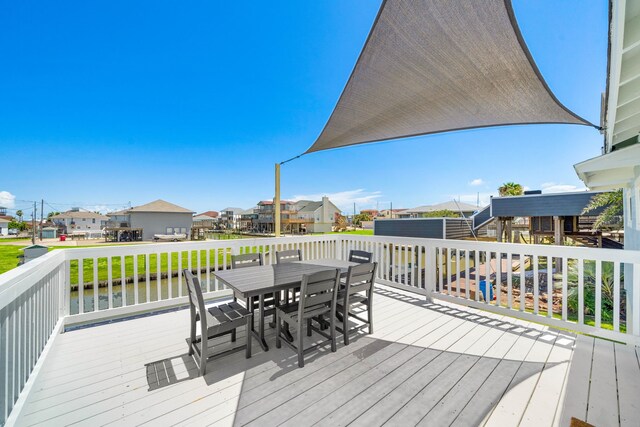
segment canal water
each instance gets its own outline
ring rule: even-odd
[[[171,297],[174,298],[181,295],[187,297],[187,291],[186,282],[182,279],[182,290],[179,289],[179,277],[173,277],[169,279],[153,280],[149,281],[149,295],[147,295],[147,283],[143,281],[138,282],[138,303],[143,303],[169,299],[169,288],[171,288]],[[135,286],[132,282],[125,286],[124,293],[121,285],[113,285],[112,298],[113,298],[112,305],[114,308],[123,306],[123,300],[126,296],[126,301],[127,305],[133,305],[135,302]],[[84,312],[90,312],[95,311],[94,296],[94,291],[93,287],[88,287],[84,289],[83,303],[84,301]],[[109,308],[109,300],[108,287],[99,287],[97,292],[98,296],[98,310],[103,310]],[[70,296],[70,314],[79,314],[79,291],[73,290]],[[207,286],[209,290],[216,290],[216,284],[212,275],[211,282],[211,287]],[[201,282],[203,286],[208,284],[206,278],[206,274],[203,273]],[[222,285],[218,283],[218,289],[223,289]]]

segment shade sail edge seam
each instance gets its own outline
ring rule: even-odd
[[[517,126],[540,125],[548,124],[555,125],[575,125],[580,126],[595,127],[594,125],[586,121],[578,123],[570,123],[563,121],[551,122],[553,121],[546,121],[544,122],[529,122],[525,123],[521,122],[505,123],[485,125],[477,125],[466,127],[442,130],[397,136],[386,138],[359,142],[327,148],[322,148],[315,150],[311,150],[312,146],[306,151],[302,155],[320,151],[324,151],[350,147],[357,145],[378,143],[409,138],[413,138],[417,137],[471,130],[478,129],[492,128],[506,126]]]

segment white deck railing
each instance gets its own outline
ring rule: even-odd
[[[326,258],[346,259],[351,248],[371,251],[379,264],[377,282],[406,289],[426,296],[625,342],[640,343],[640,252],[571,247],[374,236],[325,235],[320,236],[250,239],[99,247],[57,250],[0,276],[0,425],[7,419],[21,391],[28,392],[30,376],[49,344],[64,327],[173,308],[187,304],[186,284],[179,273],[184,267],[193,270],[205,288],[205,298],[223,297],[231,294],[212,274],[215,270],[229,268],[231,255],[257,251],[264,252],[266,264],[274,263],[276,250],[300,249],[306,260]],[[484,293],[480,282],[485,282]]]

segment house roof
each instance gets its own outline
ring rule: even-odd
[[[640,90],[637,83],[640,79],[640,70],[638,59],[640,55],[640,2],[629,0],[611,1],[609,37],[609,57],[604,111],[605,121],[605,152],[610,152],[617,148],[621,148],[629,144],[638,143],[638,135],[640,131],[640,105],[637,101]]]
[[[219,212],[215,211],[208,211],[201,213],[195,216],[208,216],[212,218],[216,218],[219,216]]]
[[[479,209],[477,206],[462,202],[452,201],[445,202],[433,205],[428,205],[416,207],[417,208],[408,209],[404,212],[411,213],[424,213],[445,210],[456,212],[462,211],[465,212],[472,212]]]
[[[589,203],[594,195],[602,192],[585,191],[580,192],[553,193],[503,197],[493,197],[491,200],[491,213],[493,217],[535,217],[558,216],[580,216],[585,208]],[[603,209],[598,209],[588,214],[590,215],[596,215]]]
[[[37,244],[33,244],[20,249],[22,251],[29,249],[33,249],[38,248],[48,249],[48,246],[41,245]]]
[[[93,212],[87,211],[68,211],[66,212],[52,216],[51,219],[65,219],[88,218],[93,218],[103,220],[107,220],[108,216]]]
[[[213,220],[216,218],[207,215],[201,214],[199,215],[195,215],[193,218],[194,221],[198,221],[200,220],[204,221],[209,220]]]
[[[190,210],[168,202],[160,199],[143,205],[134,207],[128,210],[129,213],[137,212],[160,213],[188,213],[193,214],[194,212]]]
[[[270,200],[259,201],[258,205],[273,205],[273,201],[271,200]],[[293,201],[285,200],[280,200],[280,204],[289,204],[294,203]]]
[[[235,213],[233,214],[238,214],[244,210],[243,208],[235,207],[228,207],[223,209],[219,212],[224,212],[231,211]]]
[[[631,187],[636,177],[635,169],[640,163],[640,144],[636,144],[631,146],[613,151],[607,154],[578,163],[574,167],[580,179],[584,182],[586,186],[592,190],[604,190],[620,188]]]
[[[116,211],[110,212],[109,212],[105,215],[110,216],[123,215],[127,215],[128,213],[128,209],[125,209]]]
[[[300,208],[299,207],[298,212],[313,212],[319,208],[322,207],[323,203],[324,202],[318,201],[314,202],[309,202],[304,205]]]

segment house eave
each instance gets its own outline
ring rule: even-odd
[[[629,147],[622,149],[575,164],[574,168],[579,177],[590,190],[607,190],[621,188],[627,188],[632,186],[638,174],[640,167],[640,145],[634,145]]]

